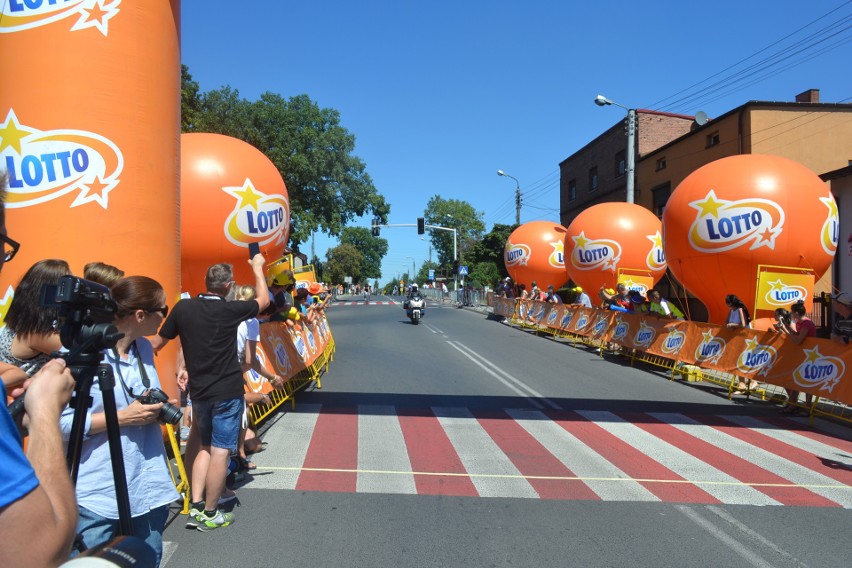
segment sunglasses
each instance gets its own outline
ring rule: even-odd
[[[20,247],[19,243],[5,235],[0,234],[0,240],[3,244],[4,258],[4,262],[8,262],[12,260],[17,253]]]
[[[152,308],[136,307],[128,308],[134,310],[141,310],[147,313],[160,313],[163,317],[163,318],[167,317],[169,309],[167,305],[160,308]]]

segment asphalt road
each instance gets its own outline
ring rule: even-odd
[[[328,310],[337,351],[320,389],[299,394],[295,411],[285,408],[260,429],[267,449],[253,458],[259,467],[239,489],[235,525],[206,534],[183,528],[185,516],[175,515],[166,531],[166,566],[335,566],[498,567],[580,566],[585,567],[690,566],[819,567],[849,565],[848,540],[852,517],[852,438],[848,428],[820,420],[812,430],[803,419],[782,418],[771,404],[755,401],[730,401],[713,385],[673,382],[651,368],[632,368],[618,358],[601,358],[594,350],[502,325],[481,312],[431,304],[421,325],[413,326],[392,298],[374,295],[370,304],[339,302]]]

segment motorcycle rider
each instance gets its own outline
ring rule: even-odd
[[[423,300],[418,287],[417,283],[412,283],[409,289],[407,297],[404,303],[404,308],[409,311],[410,304],[411,299]]]

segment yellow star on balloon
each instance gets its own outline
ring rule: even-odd
[[[240,199],[240,203],[238,205],[238,209],[242,209],[248,206],[252,207],[256,212],[258,209],[258,203],[265,195],[255,191],[250,180],[247,178],[241,189],[229,193]]]
[[[579,236],[573,237],[572,238],[575,244],[575,248],[580,248],[584,249],[589,241],[585,236],[584,232],[581,232]]]
[[[21,144],[21,140],[35,131],[21,128],[14,112],[11,108],[7,115],[6,121],[0,128],[0,152],[9,147],[16,151],[18,155],[22,155]]]
[[[838,217],[838,208],[835,200],[832,196],[820,198],[820,201],[824,203],[828,207],[829,211],[829,216],[833,218]]]
[[[700,211],[699,216],[704,217],[711,214],[714,218],[719,218],[718,210],[728,203],[724,201],[718,201],[714,191],[710,190],[706,197],[703,201],[698,201],[690,203],[690,206]]]
[[[661,234],[658,230],[655,235],[646,235],[646,238],[650,240],[654,245],[656,247],[662,249],[663,245]]]
[[[554,247],[554,251],[559,253],[563,253],[564,255],[564,242],[562,241],[558,241],[554,242],[551,242],[550,245]]]

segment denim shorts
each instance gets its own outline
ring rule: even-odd
[[[218,401],[193,401],[193,423],[198,429],[202,446],[210,446],[218,448],[227,449],[232,451],[236,450],[238,437],[241,425],[244,406],[244,395],[240,397]]]

